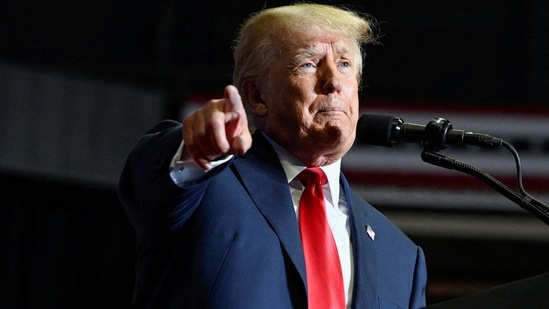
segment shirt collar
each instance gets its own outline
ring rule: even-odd
[[[265,133],[261,132],[269,143],[270,143],[278,157],[287,178],[288,184],[302,171],[307,167],[299,160],[285,149],[270,138]],[[332,200],[337,203],[339,195],[339,188],[340,190],[339,182],[341,163],[341,158],[335,162],[329,165],[322,166],[320,167],[325,173],[328,179]]]

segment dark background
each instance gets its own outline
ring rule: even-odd
[[[138,83],[157,84],[180,96],[196,91],[215,92],[231,81],[232,60],[230,47],[239,25],[248,14],[262,8],[288,3],[288,1],[234,1],[226,2],[204,1],[8,1],[0,11],[1,41],[0,56],[5,61],[31,64],[52,69],[62,68],[107,78],[117,78]],[[507,0],[497,1],[355,1],[321,1],[325,3],[344,3],[351,7],[368,12],[380,21],[381,45],[370,46],[368,53],[370,59],[365,71],[365,85],[364,98],[403,100],[407,101],[426,100],[444,104],[459,102],[462,106],[477,104],[497,106],[524,105],[542,105],[548,101],[548,4],[542,0],[514,1]]]
[[[232,62],[230,46],[240,23],[249,14],[265,6],[272,7],[289,1],[92,1],[3,1],[0,5],[0,62],[12,66],[37,69],[47,73],[61,72],[106,83],[123,83],[132,87],[152,89],[163,94],[161,117],[177,118],[182,104],[191,97],[220,94],[224,86],[231,82]],[[373,15],[380,21],[381,44],[368,47],[369,60],[365,68],[363,102],[374,101],[397,107],[418,103],[465,110],[479,107],[515,110],[547,110],[549,99],[549,4],[546,0],[504,1],[411,1],[320,1],[324,3],[344,3]],[[4,250],[0,262],[0,308],[128,308],[131,301],[135,252],[133,231],[116,197],[115,181],[77,181],[62,174],[32,172],[5,164],[0,172],[2,186],[0,236]],[[549,271],[549,250],[545,241],[525,241],[428,237],[410,235],[426,251],[429,267],[430,283],[428,291],[429,302],[434,303]],[[501,216],[524,216],[515,214],[497,214]],[[0,84],[0,91],[11,91]]]

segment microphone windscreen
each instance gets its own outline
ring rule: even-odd
[[[366,144],[390,147],[392,146],[391,139],[392,126],[395,119],[394,116],[375,114],[364,114],[358,119],[356,135],[359,142]]]

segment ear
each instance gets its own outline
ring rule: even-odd
[[[247,103],[249,107],[250,112],[254,115],[258,117],[264,117],[267,113],[267,104],[263,101],[260,90],[257,83],[258,83],[257,79],[250,79],[243,80],[242,87],[242,95]]]

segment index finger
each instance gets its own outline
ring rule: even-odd
[[[232,112],[240,114],[244,113],[244,109],[241,97],[236,87],[232,85],[225,86],[224,94],[225,100],[224,108],[224,112],[229,116]],[[226,119],[226,121],[230,121],[233,119]]]

